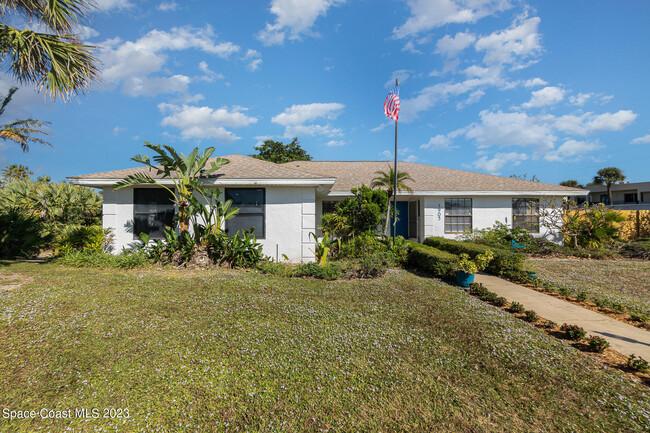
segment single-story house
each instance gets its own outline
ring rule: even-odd
[[[221,199],[231,199],[240,210],[237,216],[226,223],[226,230],[231,233],[253,227],[265,254],[273,258],[281,258],[284,254],[293,262],[314,261],[312,232],[316,232],[323,214],[333,210],[336,202],[352,195],[350,190],[363,184],[370,185],[377,171],[388,171],[393,162],[379,161],[299,161],[277,164],[236,154],[225,156],[230,162],[214,174],[201,180],[204,184],[221,190]],[[408,162],[398,162],[398,170],[408,173],[412,179],[412,192],[400,191],[397,195],[398,221],[395,234],[418,241],[430,236],[457,237],[469,229],[482,229],[491,227],[498,221],[508,225],[526,228],[536,235],[557,240],[557,234],[549,232],[539,225],[539,205],[541,197],[587,195],[585,190]],[[165,190],[151,184],[114,190],[113,186],[120,180],[134,173],[148,171],[147,167],[142,167],[69,177],[69,183],[103,189],[103,227],[113,229],[115,250],[127,248],[137,240],[140,232],[148,232],[152,238],[161,237],[163,227],[170,224],[174,209]]]

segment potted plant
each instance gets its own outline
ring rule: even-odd
[[[457,284],[463,287],[469,287],[470,283],[474,282],[474,274],[479,271],[485,269],[490,262],[495,257],[491,251],[475,256],[474,260],[471,260],[468,254],[464,253],[460,254],[458,264],[457,263],[456,280]]]

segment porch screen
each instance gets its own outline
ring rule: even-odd
[[[145,233],[149,235],[151,239],[164,239],[164,228],[167,226],[172,226],[175,212],[175,206],[173,200],[173,195],[168,191],[162,188],[134,188],[134,228],[133,226],[134,239],[138,239],[139,233]]]
[[[445,201],[445,233],[462,233],[472,229],[472,198],[447,198]]]
[[[259,239],[265,238],[265,189],[261,188],[227,188],[225,191],[225,199],[234,201],[232,206],[239,209],[238,214],[232,219],[226,221],[226,232],[231,235],[235,234],[239,230],[247,230],[253,227],[255,236]]]
[[[512,200],[513,224],[513,228],[522,228],[531,233],[539,233],[539,199],[533,198],[516,198]]]

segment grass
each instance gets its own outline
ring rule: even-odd
[[[568,289],[570,295],[576,297],[581,293],[585,293],[588,300],[605,299],[611,304],[620,304],[626,306],[630,311],[650,315],[650,261],[604,260],[552,259],[528,259],[527,266],[531,269],[543,280]]]
[[[0,431],[66,430],[173,431],[488,431],[529,432],[556,431],[648,431],[650,427],[650,391],[616,371],[605,370],[574,349],[498,309],[491,307],[451,286],[399,270],[380,280],[332,281],[284,278],[230,270],[200,271],[70,269],[51,264],[5,264],[0,274],[20,274],[33,279],[17,290],[0,292],[0,405],[8,410],[98,408],[128,408],[130,418],[0,420]]]

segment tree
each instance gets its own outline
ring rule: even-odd
[[[178,209],[178,222],[180,234],[189,233],[189,228],[191,213],[190,206],[195,203],[194,192],[198,192],[206,198],[207,194],[199,182],[200,178],[210,175],[229,162],[226,158],[215,158],[210,160],[211,155],[215,151],[215,147],[208,147],[201,153],[197,147],[188,155],[178,152],[172,147],[167,145],[153,144],[145,141],[145,146],[155,152],[153,160],[157,165],[152,164],[150,156],[144,155],[137,155],[130,159],[149,167],[149,173],[143,172],[128,176],[116,184],[114,190],[142,184],[151,184],[164,188],[172,194]],[[173,184],[172,188],[158,181],[162,179],[169,179]],[[151,171],[158,179],[152,178]]]
[[[375,171],[376,176],[372,181],[371,188],[386,188],[388,199],[388,203],[384,233],[388,235],[389,231],[389,225],[391,206],[391,198],[393,195],[393,191],[395,183],[395,170],[390,166],[388,172],[382,171]],[[413,182],[413,180],[407,172],[403,172],[397,171],[397,191],[405,190],[412,193],[412,188],[405,184],[405,181],[409,181]]]
[[[380,225],[382,216],[387,206],[388,200],[386,192],[382,190],[373,190],[364,185],[359,188],[351,188],[352,196],[341,202],[337,203],[336,210],[333,214],[325,214],[322,219],[321,229],[326,232],[333,233],[339,238],[343,240],[365,233],[374,233]]]
[[[0,139],[13,141],[19,144],[24,153],[28,151],[30,142],[51,146],[51,144],[38,137],[33,137],[33,134],[42,134],[47,135],[47,133],[40,129],[44,125],[49,124],[49,122],[42,121],[31,119],[20,120],[0,126]],[[18,89],[17,87],[12,87],[0,106],[0,117],[4,114],[6,107],[11,101],[14,94]]]
[[[93,54],[94,47],[82,44],[77,35],[73,34],[78,25],[82,24],[87,17],[87,12],[94,4],[89,0],[4,0],[0,9],[2,17],[0,24],[0,57],[2,61],[10,64],[13,76],[21,83],[35,83],[39,92],[44,89],[46,93],[54,99],[58,96],[64,99],[84,91],[91,83],[99,78],[99,71],[96,65],[98,61]],[[7,21],[16,21],[16,18],[32,23],[34,27],[43,28],[49,33],[42,33],[28,29],[20,30],[7,25]]]
[[[593,185],[601,185],[605,184],[607,189],[607,193],[609,200],[609,205],[613,204],[611,189],[612,184],[616,182],[622,181],[626,179],[626,177],[620,169],[615,167],[606,167],[599,170],[593,180]]]
[[[574,188],[579,188],[584,189],[584,186],[580,184],[579,184],[577,180],[569,179],[570,180],[566,180],[559,183],[560,186],[562,186]]]
[[[279,164],[294,161],[309,161],[313,158],[303,149],[301,147],[297,137],[290,143],[284,146],[283,142],[277,142],[273,140],[265,140],[263,144],[254,148],[259,152],[248,156],[258,159],[273,162]]]
[[[3,171],[3,176],[8,179],[17,180],[29,180],[29,176],[35,174],[26,167],[22,165],[17,165],[13,164],[15,165],[10,165],[6,167]]]

